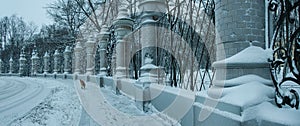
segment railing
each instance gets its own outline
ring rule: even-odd
[[[212,81],[214,74],[214,72],[211,67],[211,63],[215,60],[215,51],[214,40],[215,36],[214,29],[214,0],[200,0],[198,1],[190,0],[182,1],[176,3],[167,3],[168,8],[167,12],[160,17],[156,17],[156,27],[165,27],[156,34],[162,34],[161,38],[157,38],[160,44],[160,49],[158,49],[158,63],[156,65],[164,67],[166,82],[170,85],[176,87],[198,91],[208,88]],[[110,30],[111,32],[110,39],[107,50],[108,62],[108,75],[111,76],[114,69],[114,52],[116,41],[113,26]],[[131,77],[136,80],[139,76],[139,69],[141,66],[141,53],[139,52],[134,55],[133,60],[129,67],[133,71]],[[139,30],[142,26],[140,20],[140,14],[132,14],[135,21],[133,34],[134,46],[139,46],[141,42],[139,38]],[[171,48],[173,50],[164,50],[167,48]]]
[[[214,0],[186,0],[184,1],[179,1],[167,3],[168,8],[166,13],[162,13],[160,17],[154,17],[157,22],[156,26],[162,28],[157,34],[160,34],[159,43],[161,43],[160,48],[158,51],[157,65],[163,67],[165,72],[165,77],[166,83],[171,86],[198,91],[208,88],[212,81],[213,77],[213,72],[211,65],[215,58],[215,51],[214,40],[215,36],[214,29]],[[110,35],[109,41],[106,49],[107,53],[107,75],[110,76],[114,75],[116,63],[115,59],[116,39],[117,39],[114,32],[114,26],[109,27]],[[132,75],[130,77],[134,80],[139,78],[141,63],[141,53],[132,52],[137,54],[135,54],[129,67]],[[141,43],[139,37],[141,37],[138,32],[139,28],[143,27],[141,24],[141,14],[132,14],[135,22],[133,34],[137,34],[134,38],[134,46],[138,47]],[[32,68],[38,69],[47,66],[46,63],[50,65],[46,72],[52,73],[55,62],[51,62],[54,57],[52,50],[49,58],[45,61],[41,56],[38,59],[39,64],[38,68],[33,65]],[[100,57],[97,52],[94,64],[95,62],[95,75],[99,72],[100,66],[98,66]],[[63,62],[65,58],[60,55],[60,65],[55,65],[58,66],[71,65]],[[83,65],[86,59],[82,58],[83,62],[80,61],[82,73],[85,73],[85,66]],[[45,72],[45,70],[34,70],[40,73]],[[32,61],[27,53],[27,61],[28,61]],[[62,73],[64,69],[60,68],[58,72]],[[14,62],[19,62],[19,59],[14,59]],[[30,62],[26,66],[32,66]],[[18,67],[12,69],[19,69],[19,65]],[[84,50],[82,53],[86,53]],[[171,50],[166,50],[167,48]]]
[[[32,49],[32,54],[28,54],[25,52],[25,48],[23,47],[20,53],[20,57],[18,59],[11,57],[9,61],[4,61],[0,59],[0,74],[14,75],[23,76],[35,76],[39,74],[41,75],[45,74],[49,74],[53,73],[53,75],[56,74],[71,74],[72,72],[72,53],[71,49],[68,45],[65,50],[61,54],[58,49],[54,52],[45,52],[45,54],[44,55],[39,57],[37,52],[36,49]]]
[[[273,82],[276,89],[276,95],[275,100],[278,107],[289,106],[297,109],[299,108],[300,74],[299,72],[300,68],[300,22],[300,1],[296,0],[269,0],[269,6],[268,4],[269,14],[269,18],[270,34],[271,38],[269,46],[273,49],[273,58],[271,61],[271,73]]]

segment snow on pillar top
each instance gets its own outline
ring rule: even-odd
[[[31,59],[39,59],[38,54],[36,49],[34,49],[32,53],[32,55]]]
[[[84,48],[80,45],[82,44],[78,41],[76,44],[75,48],[74,49],[75,52],[78,52],[82,50]]]
[[[59,56],[60,54],[58,50],[55,50],[54,56]]]
[[[71,53],[71,50],[69,46],[66,46],[64,53]]]
[[[44,57],[50,57],[47,51],[44,55]]]
[[[118,17],[113,23],[114,26],[116,30],[115,29],[117,41],[119,41],[123,39],[126,35],[132,31],[132,27],[134,23],[134,22],[128,15],[128,13],[126,7],[128,5],[126,5],[122,6],[119,10]]]

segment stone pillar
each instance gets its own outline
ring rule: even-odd
[[[82,57],[81,59],[83,47],[82,48],[81,44],[79,40],[76,44],[75,49],[74,47],[75,59],[75,67],[74,74],[82,74],[81,63]]]
[[[0,75],[2,72],[2,64],[3,62],[1,58],[0,59]]]
[[[20,76],[24,76],[26,73],[26,61],[24,49],[23,47],[20,55],[19,64],[19,74]]]
[[[227,58],[236,54],[242,50],[248,47],[250,42],[255,46],[264,48],[265,44],[264,39],[265,41],[265,35],[264,31],[265,25],[264,26],[265,19],[264,14],[265,12],[264,5],[265,7],[264,0],[254,1],[247,1],[225,0],[227,1],[221,0],[216,0],[215,5],[215,17],[216,25],[215,23],[216,31],[216,36],[217,40],[216,42],[218,51],[217,52],[217,60],[221,60]]]
[[[245,75],[254,74],[261,77],[266,79],[270,79],[269,70],[269,65],[267,61],[267,55],[263,48],[264,48],[265,44],[265,31],[264,33],[265,23],[264,25],[265,19],[264,15],[265,5],[264,0],[241,1],[231,0],[215,0],[215,27],[216,27],[217,61],[213,63],[213,67],[216,69],[216,73],[213,84],[216,87],[226,87],[233,86],[232,81],[225,81],[232,79]]]
[[[100,70],[99,75],[102,76],[106,76],[107,74],[107,54],[106,54],[109,38],[109,34],[110,34],[106,25],[103,25],[100,33],[100,38],[99,45],[100,49],[99,54],[100,52],[99,56],[100,54]]]
[[[55,52],[53,56],[54,56],[54,71],[53,69],[54,73],[54,74],[58,74],[60,71],[60,55],[59,50],[55,50]]]
[[[157,20],[165,14],[167,6],[166,8],[166,5],[165,0],[144,0],[140,2],[138,6],[139,10],[142,11],[143,15],[141,17],[141,24],[142,26],[140,32],[141,30],[141,44],[143,49],[142,50],[142,65],[146,64],[145,63],[145,55],[146,55],[150,54],[153,59],[153,63],[158,66],[157,61],[157,48],[155,47],[159,47],[160,41],[157,39],[160,38],[157,33],[161,30],[158,25],[160,25],[157,21]]]
[[[125,78],[129,77],[129,67],[130,59],[128,58],[131,58],[132,42],[130,41],[128,41],[124,38],[128,37],[127,35],[132,32],[133,20],[129,18],[126,6],[124,6],[119,9],[119,13],[117,18],[115,22],[114,23],[116,37],[117,41],[116,50],[116,74],[115,74],[117,78]]]
[[[50,68],[50,56],[47,51],[44,55],[43,59],[44,61],[44,67],[43,71],[44,73],[42,74],[48,74],[50,69],[49,66]]]
[[[92,32],[91,35],[90,35],[88,40],[85,44],[86,48],[86,56],[87,54],[86,58],[87,62],[86,69],[86,75],[93,75],[95,70],[95,50],[96,52],[95,48],[96,50],[95,44],[96,46],[95,37]]]
[[[9,74],[12,74],[13,72],[13,61],[12,56],[9,61],[9,66],[10,66],[9,70]]]
[[[64,74],[70,74],[71,72],[71,52],[72,54],[70,47],[68,46],[66,46],[64,53],[63,51],[64,57]]]
[[[151,63],[155,65],[157,68],[158,64],[158,60],[157,47],[160,47],[161,42],[158,38],[162,38],[158,33],[162,30],[159,23],[156,21],[165,14],[167,6],[165,2],[167,2],[164,0],[144,0],[138,4],[139,10],[142,10],[143,15],[141,17],[141,24],[142,26],[140,32],[141,30],[141,36],[142,56],[142,66],[147,65],[146,62],[146,58],[150,58],[154,60]],[[151,71],[156,71],[155,73],[158,75],[157,82],[163,78],[165,77],[160,76],[162,72],[163,67],[159,67],[161,69],[154,69]]]
[[[142,59],[141,76],[138,80],[135,85],[136,89],[135,101],[138,108],[142,110],[147,112],[150,109],[148,105],[149,105],[151,101],[150,96],[150,87],[149,89],[150,84],[155,83],[159,83],[160,77],[161,67],[158,67],[157,58],[157,47],[159,47],[160,42],[158,39],[159,37],[157,32],[161,30],[159,27],[160,24],[156,21],[166,12],[166,5],[165,0],[144,0],[139,3],[138,7],[142,14],[141,19],[141,30],[140,28],[141,35]]]
[[[32,53],[31,62],[32,60],[32,75],[36,75],[38,72],[38,68],[39,64],[38,61],[39,63],[39,58],[37,53],[35,49]]]

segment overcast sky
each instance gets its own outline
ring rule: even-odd
[[[23,17],[26,22],[33,22],[37,25],[40,26],[43,24],[50,24],[52,21],[46,13],[46,11],[44,7],[46,7],[46,5],[56,0],[0,0],[0,16],[1,18],[5,16],[11,16],[12,14],[16,14],[19,16]]]

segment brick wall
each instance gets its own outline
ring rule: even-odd
[[[249,46],[251,40],[253,45],[259,46],[264,48],[264,38],[265,34],[264,29],[265,27],[264,22],[265,18],[264,9],[265,3],[264,5],[264,0],[215,0],[216,8],[215,7],[216,31],[216,37],[217,51],[218,49],[217,56],[217,61],[222,59],[227,58],[233,55]]]

